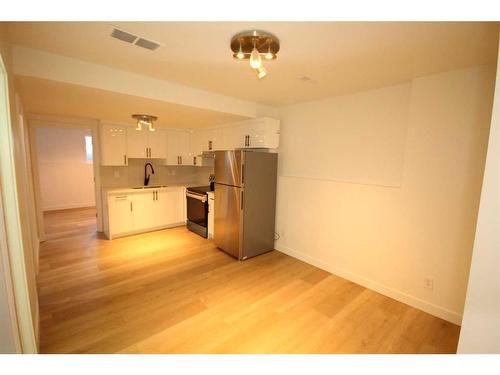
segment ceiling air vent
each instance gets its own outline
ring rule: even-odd
[[[135,43],[135,45],[151,50],[155,50],[161,45],[157,43],[143,38],[139,38]]]
[[[114,28],[113,29],[111,35],[111,37],[130,43],[132,43],[138,38],[137,36],[121,30]]]

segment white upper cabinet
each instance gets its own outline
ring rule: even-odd
[[[279,147],[279,134],[280,122],[281,121],[269,118],[260,118],[256,119],[250,120],[242,126],[244,148],[263,148],[274,149]]]
[[[194,165],[195,162],[191,148],[191,131],[173,130],[167,130],[167,165]]]
[[[127,135],[128,157],[131,158],[147,158],[149,154],[148,145],[148,131],[138,131],[133,127],[127,127]]]
[[[149,132],[148,136],[150,153],[150,158],[165,159],[167,158],[167,130],[163,129],[157,129],[153,132]]]
[[[260,148],[275,149],[279,147],[279,137],[280,121],[272,118],[257,118],[240,122],[221,128],[191,131],[187,130],[175,130],[157,129],[153,133],[147,130],[137,131],[134,127],[109,124],[101,124],[101,164],[107,166],[121,166],[128,165],[128,158],[145,158],[166,159],[166,165],[184,165],[207,166],[213,165],[213,159],[200,157],[204,151],[229,150],[247,148]]]
[[[275,149],[279,147],[279,135],[280,121],[272,118],[257,118],[237,123],[217,130],[220,134],[216,137],[215,150],[226,150],[246,148],[260,148]]]
[[[157,129],[153,132],[146,130],[137,130],[133,127],[128,127],[127,130],[128,158],[148,158],[167,159],[167,131],[163,129]]]
[[[194,165],[197,166],[213,166],[213,159],[201,156],[203,152],[216,150],[216,144],[218,144],[217,139],[218,129],[211,129],[209,130],[200,130],[194,131],[191,135],[191,152],[193,157]]]
[[[128,165],[127,138],[127,127],[118,125],[108,124],[102,124],[100,128],[101,160],[101,165],[106,166],[124,166]]]

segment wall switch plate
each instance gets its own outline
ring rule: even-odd
[[[434,282],[433,278],[429,277],[426,277],[424,280],[424,288],[429,290],[433,290],[433,282]]]

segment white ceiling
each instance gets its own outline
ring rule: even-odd
[[[284,105],[399,83],[419,76],[481,64],[494,63],[497,55],[498,23],[445,22],[441,23],[311,22],[137,22],[133,23],[57,22],[29,23],[10,23],[9,30],[12,43],[43,50],[183,84],[221,94],[271,105]],[[246,63],[233,60],[229,45],[231,37],[239,31],[254,28],[266,30],[275,34],[281,40],[281,50],[276,61],[265,63],[270,74],[259,82]],[[163,45],[156,51],[147,50],[109,37],[112,25],[158,42]],[[308,83],[298,80],[302,75],[312,78]]]
[[[28,113],[72,117],[88,118],[133,125],[136,121],[131,118],[131,113],[140,113],[153,114],[159,118],[155,124],[159,127],[178,128],[207,128],[238,121],[247,118],[241,116],[202,109],[141,97],[122,94],[114,92],[38,78],[21,76],[16,76],[15,81],[17,91],[20,95],[24,111]]]

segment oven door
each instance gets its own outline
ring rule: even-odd
[[[187,209],[187,225],[188,229],[198,234],[203,237],[208,238],[208,199],[206,194],[200,194],[187,190],[186,189]]]

